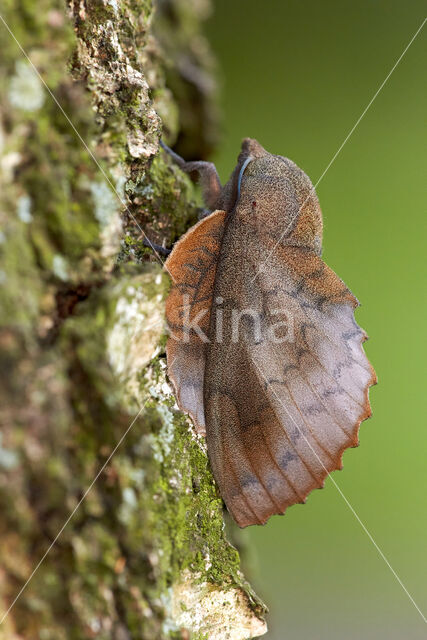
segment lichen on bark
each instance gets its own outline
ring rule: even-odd
[[[1,373],[0,508],[0,618],[53,541],[52,548],[1,625],[0,638],[77,638],[245,638],[265,633],[264,608],[242,576],[238,552],[225,538],[222,503],[209,468],[204,441],[196,435],[189,419],[178,411],[165,372],[163,307],[169,279],[143,243],[143,230],[152,240],[169,245],[196,219],[200,205],[191,182],[158,149],[162,131],[170,142],[177,141],[191,155],[205,155],[216,141],[217,121],[211,54],[200,29],[209,6],[206,0],[91,0],[5,2],[1,13],[39,73],[39,77],[5,28],[0,25],[0,85],[4,88],[0,95],[0,369]],[[85,497],[58,539],[56,534]],[[111,454],[111,460],[91,485]],[[44,81],[62,108],[51,98]]]

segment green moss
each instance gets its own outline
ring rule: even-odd
[[[28,225],[13,218],[3,227],[0,245],[0,294],[1,298],[0,313],[0,326],[19,326],[24,331],[29,334],[39,315],[40,298],[42,293],[42,284],[39,279],[36,262],[28,242]]]
[[[201,448],[194,435],[190,433],[188,422],[181,414],[171,412],[173,435],[173,442],[170,448],[170,455],[165,458],[161,480],[162,486],[166,487],[165,497],[166,503],[161,504],[161,514],[154,503],[153,508],[157,513],[165,540],[174,539],[174,553],[170,559],[171,581],[178,580],[183,569],[188,568],[195,574],[199,573],[207,580],[221,584],[237,576],[239,561],[238,552],[224,539],[223,528],[222,501],[218,493],[211,474],[206,454]],[[178,495],[182,498],[177,503]]]

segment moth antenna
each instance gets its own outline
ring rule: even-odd
[[[237,190],[237,194],[236,205],[240,197],[241,186],[241,182],[243,177],[244,172],[249,163],[253,160],[253,156],[249,156],[245,161],[242,166],[240,170],[238,178]]]

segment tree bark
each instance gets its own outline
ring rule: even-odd
[[[265,633],[264,608],[242,576],[238,552],[225,538],[222,502],[210,471],[204,441],[196,435],[189,419],[178,411],[165,373],[163,308],[169,278],[144,244],[142,228],[153,241],[170,246],[197,218],[199,206],[191,181],[159,150],[159,137],[176,143],[188,159],[205,157],[215,144],[218,125],[213,60],[200,28],[210,5],[204,0],[113,0],[70,0],[66,6],[59,0],[3,0],[1,14],[28,56],[28,60],[4,25],[0,23],[0,167],[0,363],[2,383],[0,402],[0,620],[0,639],[76,639],[251,638]]]

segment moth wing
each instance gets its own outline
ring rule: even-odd
[[[166,302],[166,317],[170,334],[166,347],[169,377],[173,384],[179,408],[190,414],[198,431],[205,434],[205,424],[203,400],[203,385],[205,365],[206,345],[203,336],[208,335],[216,268],[224,226],[226,212],[218,210],[201,220],[179,239],[164,266],[172,277],[172,287]],[[198,318],[197,326],[201,329],[199,333],[191,329],[191,323]]]
[[[354,310],[359,303],[336,274],[314,253],[301,248],[279,247],[273,253],[266,268],[257,277],[257,245],[246,242],[246,250],[239,260],[246,260],[247,267],[244,276],[232,271],[237,259],[226,264],[220,263],[221,276],[215,288],[215,295],[234,295],[233,303],[240,310],[251,309],[261,314],[261,339],[256,339],[253,320],[245,322],[238,341],[232,340],[231,316],[224,316],[224,341],[209,345],[205,390],[208,450],[216,479],[228,508],[239,525],[264,524],[271,515],[282,513],[291,505],[305,500],[311,490],[322,487],[329,472],[342,468],[342,454],[346,448],[358,445],[359,424],[371,414],[368,395],[368,388],[376,382],[375,374],[361,346],[367,335],[355,323]],[[287,339],[272,339],[270,330],[280,319],[285,323]],[[279,317],[285,311],[285,319]]]

